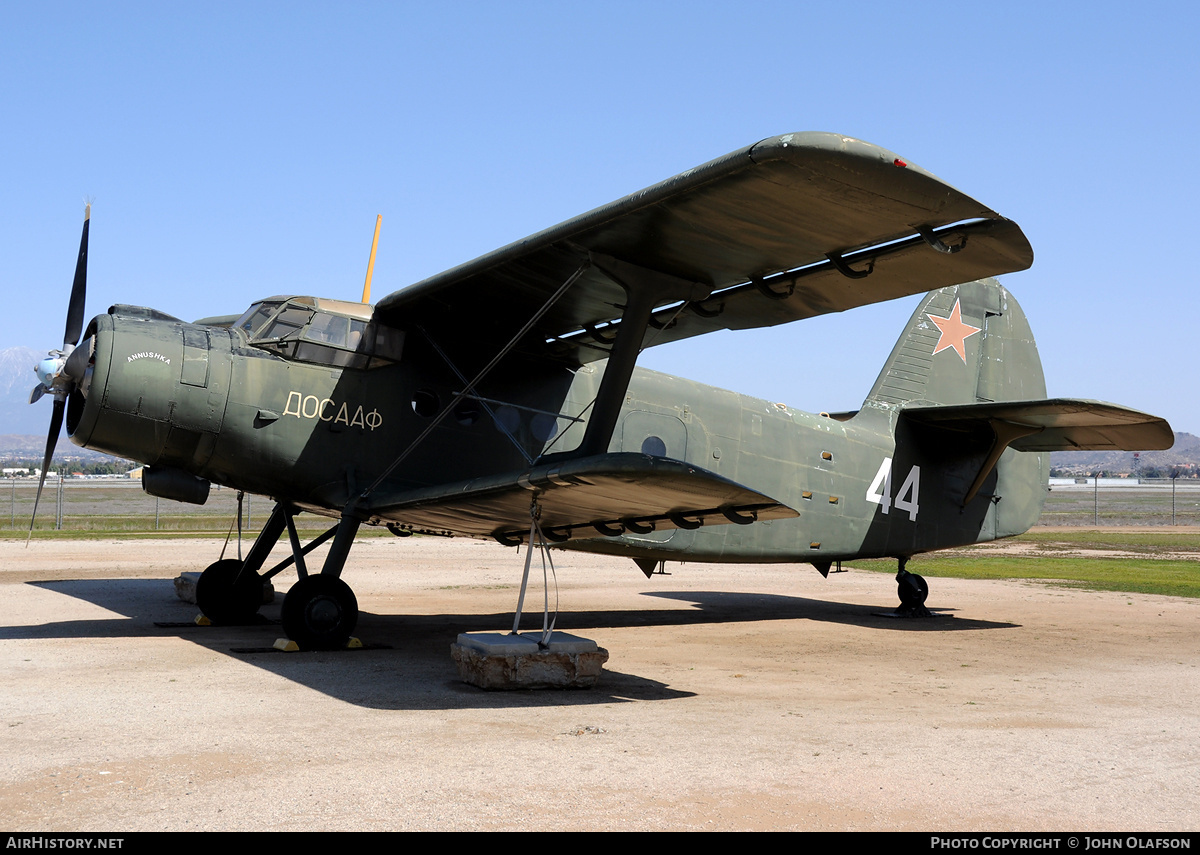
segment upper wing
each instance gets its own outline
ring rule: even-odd
[[[678,284],[665,292],[643,342],[646,347],[719,329],[773,325],[1026,268],[1032,263],[1032,250],[1018,226],[917,166],[882,148],[839,135],[805,132],[772,138],[735,152],[387,296],[376,307],[377,318],[399,327],[419,326],[432,337],[489,354],[503,344],[581,267],[587,268],[522,341],[522,349],[582,363],[606,357],[614,329],[628,298],[616,279],[631,271]]]

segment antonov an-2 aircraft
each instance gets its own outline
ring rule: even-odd
[[[1166,421],[1123,407],[1086,400],[1047,399],[1038,352],[1021,306],[992,276],[1029,268],[1033,253],[1021,228],[897,154],[855,139],[828,133],[795,133],[763,140],[390,295],[375,306],[299,295],[257,301],[242,314],[188,323],[150,308],[116,304],[83,327],[88,224],[86,220],[62,348],[38,364],[33,400],[48,392],[54,400],[44,473],[64,419],[73,443],[146,463],[143,488],[156,496],[202,504],[214,483],[274,498],[275,508],[245,560],[219,560],[203,571],[198,590],[199,607],[216,622],[252,619],[260,604],[264,559],[286,530],[300,576],[282,603],[283,629],[303,648],[344,645],[358,620],[355,596],[340,576],[360,525],[386,525],[395,532],[493,538],[503,544],[536,543],[627,557],[648,573],[662,560],[751,563],[808,561],[824,574],[836,562],[862,557],[896,557],[902,607],[921,610],[928,586],[903,566],[914,554],[1018,534],[1036,522],[1047,493],[1048,451],[1063,449],[1162,449],[1173,443]],[[858,412],[813,414],[634,367],[641,349],[717,330],[771,326],[923,292],[922,300]],[[337,520],[321,537],[302,546],[292,519],[303,510]],[[308,574],[302,556],[332,538],[321,572]]]

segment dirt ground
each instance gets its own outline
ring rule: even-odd
[[[559,628],[595,638],[612,656],[595,690],[488,693],[459,683],[448,649],[460,631],[510,628],[522,560],[514,551],[478,541],[367,539],[356,546],[346,573],[363,610],[357,634],[369,648],[355,652],[288,654],[267,651],[280,627],[200,628],[188,624],[197,610],[177,599],[171,579],[216,559],[212,541],[0,542],[0,826],[13,830],[620,829],[1130,830],[1175,833],[1200,829],[1200,602],[1155,596],[1089,592],[1035,583],[934,580],[929,604],[946,616],[924,622],[878,616],[897,602],[890,576],[854,570],[824,579],[809,566],[730,567],[668,564],[669,575],[646,580],[630,561],[557,553]],[[525,623],[540,626],[540,588]],[[263,613],[277,620],[281,597]]]

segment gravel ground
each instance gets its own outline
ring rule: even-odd
[[[895,603],[894,583],[884,574],[852,571],[823,579],[809,566],[730,567],[669,564],[670,574],[647,581],[629,561],[557,553],[560,628],[595,638],[612,656],[595,690],[487,693],[459,683],[448,651],[458,631],[509,628],[521,558],[487,542],[366,540],[355,547],[346,575],[363,609],[357,633],[369,649],[342,653],[284,654],[264,651],[281,632],[276,623],[230,629],[155,625],[190,621],[196,609],[176,599],[171,578],[215,560],[219,542],[177,541],[0,542],[0,670],[0,825],[12,830],[621,829],[1131,830],[1175,833],[1200,829],[1200,601],[1086,591],[1035,583],[934,580],[929,604],[947,615],[927,622],[879,617]],[[278,619],[279,601],[263,614]]]

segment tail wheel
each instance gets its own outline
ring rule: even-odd
[[[898,595],[901,602],[901,607],[905,609],[912,609],[922,607],[928,597],[929,589],[928,585],[923,577],[912,573],[905,572],[897,577],[898,587]]]
[[[283,627],[288,637],[304,650],[324,650],[341,648],[346,645],[357,623],[358,609],[356,598],[350,587],[339,578],[326,575],[312,575],[301,579],[289,590],[284,599],[281,614]]]
[[[235,559],[225,559],[216,562],[204,570],[197,584],[196,595],[197,604],[205,616],[215,624],[228,625],[240,625],[252,622],[262,603],[263,582],[258,573],[253,571],[243,571],[243,562]]]

